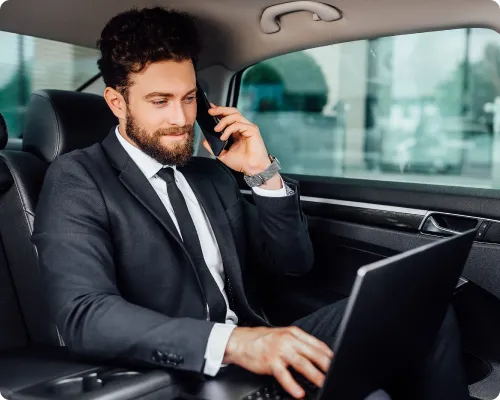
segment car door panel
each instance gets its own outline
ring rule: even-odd
[[[442,235],[421,233],[425,223],[430,216],[440,215],[458,217],[469,224],[478,226],[485,220],[490,222],[490,229],[495,226],[500,216],[499,208],[500,200],[495,192],[489,190],[488,197],[472,197],[473,189],[455,188],[453,194],[446,188],[423,185],[416,190],[414,185],[373,182],[363,182],[331,178],[290,176],[300,182],[301,207],[307,218],[315,255],[314,267],[305,277],[268,278],[264,283],[264,310],[270,321],[278,325],[286,325],[330,303],[348,296],[359,267],[402,252],[439,240]],[[471,394],[480,399],[494,399],[500,390],[500,343],[497,339],[500,333],[500,244],[485,242],[482,237],[475,242],[457,287],[453,302],[459,320]],[[247,200],[251,201],[251,193],[237,176]]]
[[[430,243],[440,237],[418,232],[425,218],[430,213],[426,210],[400,208],[389,206],[373,205],[373,209],[369,210],[369,204],[352,202],[348,205],[343,201],[338,202],[342,206],[337,206],[335,200],[327,199],[321,204],[317,197],[312,203],[307,196],[303,196],[302,207],[308,218],[310,232],[315,248],[315,270],[332,269],[355,270],[346,275],[352,283],[356,270],[367,261],[373,262],[378,259],[402,252]],[[474,245],[463,273],[466,279],[473,282],[496,297],[500,299],[500,276],[497,265],[500,255],[500,245],[477,241]],[[344,257],[337,253],[338,248],[350,248],[349,256]],[[350,286],[334,281],[329,281],[328,284],[344,288]],[[366,253],[374,255],[372,258],[361,257]],[[350,292],[344,289],[339,292],[346,295]],[[387,213],[384,209],[391,210]]]

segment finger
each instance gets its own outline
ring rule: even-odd
[[[245,117],[238,113],[235,113],[222,118],[219,122],[215,128],[215,131],[219,132],[222,131],[228,126],[236,122],[239,122],[251,125],[250,121],[248,121]]]
[[[255,133],[255,128],[253,125],[237,122],[230,125],[226,128],[224,132],[221,136],[220,139],[224,141],[229,139],[230,135],[237,139],[236,133],[238,133],[245,137],[252,137]]]
[[[217,107],[214,103],[210,103],[210,106],[213,108],[217,108]]]
[[[317,369],[313,363],[306,358],[296,353],[295,356],[291,356],[289,361],[291,366],[298,372],[315,385],[320,388],[323,386],[325,379],[325,375]]]
[[[294,344],[295,350],[302,356],[306,359],[312,362],[319,367],[322,371],[326,373],[329,368],[331,363],[331,359],[328,355],[314,347],[308,344],[299,341]]]
[[[331,358],[334,356],[333,351],[324,342],[309,334],[304,331],[296,326],[293,326],[289,328],[293,336],[305,343],[315,347],[326,354]]]
[[[229,107],[217,106],[208,110],[211,115],[218,116],[226,116],[240,112],[237,109],[233,107]]]
[[[272,373],[275,378],[278,382],[283,388],[287,392],[294,397],[298,399],[305,397],[305,392],[292,376],[291,374],[284,364],[278,364],[272,369]]]
[[[212,150],[207,140],[204,140],[202,143],[204,147],[210,154],[214,155]]]

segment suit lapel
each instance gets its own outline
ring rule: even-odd
[[[154,189],[144,176],[136,164],[131,161],[121,173],[119,178],[125,186],[136,198],[163,226],[177,241],[182,247],[185,247],[178,232],[168,212]]]
[[[206,213],[217,240],[221,254],[224,270],[230,280],[236,289],[234,293],[237,297],[242,307],[241,312],[247,311],[250,312],[254,319],[258,320],[260,324],[269,325],[262,317],[255,313],[248,302],[245,292],[240,264],[236,249],[236,246],[228,217],[218,193],[211,180],[201,173],[198,173],[195,169],[194,163],[190,163],[185,167],[179,169],[184,175],[188,181],[200,204]]]
[[[101,143],[104,149],[114,166],[120,170],[119,179],[135,198],[145,207],[178,242],[185,251],[183,242],[169,214],[152,186],[138,167],[128,155],[125,150],[119,142],[113,129],[106,139]]]
[[[192,162],[185,167],[179,169],[186,178],[201,206],[204,210],[209,220],[220,250],[224,268],[229,278],[239,289],[243,290],[243,285],[239,259],[237,255],[235,242],[228,218],[218,194],[211,180],[196,171]]]

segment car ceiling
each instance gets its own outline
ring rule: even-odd
[[[9,0],[0,8],[0,30],[55,40],[93,48],[104,25],[114,15],[135,6],[168,6],[194,15],[199,18],[204,40],[204,51],[200,59],[200,68],[220,64],[231,70],[235,71],[272,56],[296,50],[329,44],[389,35],[469,26],[491,28],[500,32],[500,7],[491,0],[349,0],[321,1],[339,9],[343,15],[342,19],[334,22],[313,21],[311,13],[303,12],[286,15],[281,20],[281,31],[274,34],[264,34],[260,29],[260,16],[266,7],[285,2],[273,0],[174,0],[168,1],[133,0]]]

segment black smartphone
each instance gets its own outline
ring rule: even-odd
[[[215,126],[219,123],[219,119],[209,114],[208,111],[211,107],[205,93],[199,84],[197,84],[197,115],[196,119],[215,156],[219,156],[224,149],[228,150],[233,142],[232,136],[226,141],[221,140],[220,138],[224,131],[218,132],[214,131]]]

